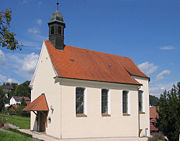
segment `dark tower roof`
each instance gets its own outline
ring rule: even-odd
[[[53,22],[57,21],[58,22],[63,22],[64,23],[62,14],[61,14],[59,10],[55,10],[57,11],[53,13],[50,18],[50,23]]]
[[[48,23],[55,22],[59,22],[64,23],[62,14],[60,12],[58,9],[59,2],[57,0],[57,7],[56,12],[52,13],[52,15],[50,17],[50,22]]]
[[[50,18],[50,22],[48,23],[49,29],[49,40],[56,48],[57,49],[63,50],[64,48],[64,32],[65,24],[63,20],[63,16],[62,15],[58,9],[59,2],[57,0],[57,7],[56,12],[52,13],[51,17]]]

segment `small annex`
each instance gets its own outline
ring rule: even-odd
[[[116,138],[120,140],[127,139],[134,141],[144,138],[147,140],[147,138],[150,134],[149,107],[149,84],[150,78],[142,72],[130,58],[76,47],[64,44],[64,28],[66,27],[62,15],[58,9],[51,16],[49,24],[49,40],[44,40],[37,66],[30,84],[31,88],[31,102],[28,106],[24,108],[24,111],[31,111],[31,130],[41,132],[60,140],[63,139],[103,139]]]

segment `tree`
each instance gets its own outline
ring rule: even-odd
[[[25,106],[23,107],[27,106],[26,102],[24,98],[22,98],[21,102],[21,106]]]
[[[169,91],[165,91],[163,92],[165,93],[161,94],[159,104],[159,112],[158,110],[159,115],[158,124],[160,132],[161,131],[167,136],[170,141],[176,141],[179,139],[180,129],[180,82],[178,82],[177,86],[174,85],[172,89]]]
[[[1,113],[4,107],[4,94],[2,88],[0,86],[0,111]]]
[[[29,87],[30,81],[25,81],[25,82],[17,86],[14,92],[14,95],[17,96],[25,96],[30,97],[31,95],[30,96],[31,90]]]
[[[18,85],[17,83],[11,83],[5,82],[7,83],[3,83],[3,85],[1,87],[6,98],[4,102],[7,103],[9,103],[10,98],[13,96],[14,96],[14,92],[16,88]],[[9,97],[6,97],[7,96]]]
[[[21,50],[22,49],[21,46],[23,45],[19,45],[18,40],[15,39],[15,33],[11,32],[10,29],[10,24],[12,17],[11,15],[12,11],[12,10],[5,9],[7,10],[3,11],[0,11],[0,46],[5,47],[8,49],[12,50],[19,49]]]
[[[153,106],[158,106],[159,104],[159,99],[157,97],[150,95],[149,97],[150,105]]]
[[[20,116],[24,116],[29,117],[30,116],[30,112],[24,111],[23,110],[27,105],[25,100],[24,97],[21,101],[21,103],[17,109],[16,110],[16,114]]]

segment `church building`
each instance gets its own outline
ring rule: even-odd
[[[150,78],[142,72],[130,58],[76,47],[64,44],[64,30],[66,26],[62,15],[58,9],[58,2],[57,4],[57,10],[51,16],[48,24],[49,28],[49,40],[44,40],[37,65],[32,79],[30,84],[31,90],[31,103],[22,110],[27,111],[31,111],[31,115],[30,130],[46,134],[60,140],[64,139],[79,140],[83,140],[88,139],[94,141],[115,139],[119,141],[123,141],[127,139],[130,141],[147,140],[147,137],[150,136],[149,107],[149,84]]]

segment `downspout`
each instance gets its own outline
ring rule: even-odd
[[[138,89],[138,137],[140,137],[140,118],[139,105],[139,92],[140,86]]]
[[[62,140],[62,88],[60,84],[60,108],[61,106],[60,111],[60,129],[61,129],[60,133],[60,137]],[[59,81],[59,83],[60,83],[60,82]]]

